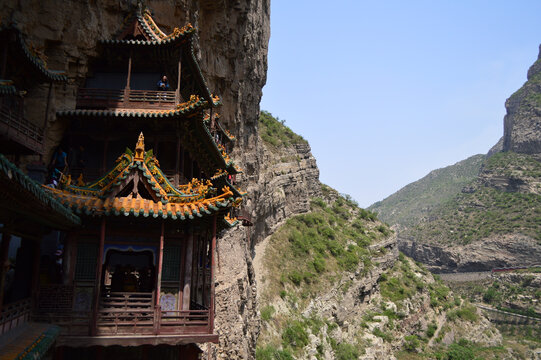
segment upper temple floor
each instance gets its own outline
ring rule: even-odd
[[[99,40],[98,45],[100,56],[90,61],[89,70],[84,83],[77,91],[76,109],[87,109],[110,110],[116,109],[159,110],[173,110],[178,109],[195,97],[206,101],[209,107],[214,106],[214,101],[209,101],[212,97],[195,56],[193,48],[193,36],[196,30],[189,24],[181,28],[176,28],[169,34],[165,34],[155,23],[149,10],[139,8],[125,23],[119,26],[119,34],[113,39]]]

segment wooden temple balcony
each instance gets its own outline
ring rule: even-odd
[[[177,104],[181,103],[181,96],[175,91],[132,90],[130,89],[123,89],[117,90],[109,89],[79,88],[76,100],[76,108],[81,109],[151,109],[170,110],[175,109]]]
[[[178,310],[161,309],[160,305],[154,305],[154,293],[122,292],[109,292],[101,297],[98,312],[95,317],[92,311],[75,311],[71,310],[73,304],[69,304],[69,310],[62,306],[56,308],[48,306],[43,307],[44,302],[39,302],[42,307],[34,311],[33,320],[42,323],[50,323],[61,327],[60,336],[69,337],[69,342],[78,341],[77,338],[88,339],[89,335],[100,338],[117,336],[132,337],[134,342],[142,336],[158,336],[163,335],[185,337],[195,336],[200,339],[213,341],[217,336],[213,334],[210,309]],[[73,287],[60,285],[53,290],[61,295],[73,294]],[[43,293],[49,295],[48,291],[44,289]],[[66,291],[59,291],[62,286]],[[45,303],[53,304],[46,299]]]
[[[32,153],[43,154],[43,149],[44,133],[43,129],[31,123],[23,117],[22,107],[12,107],[4,105],[0,105],[0,134],[8,140],[12,144],[11,147],[19,149],[17,152],[26,153]]]
[[[209,318],[209,310],[163,310],[158,307],[145,309],[100,310],[97,317],[96,336],[117,335],[159,335],[163,334],[188,335],[212,335]],[[54,324],[61,327],[61,335],[72,336],[88,336],[92,328],[92,314],[88,312],[63,312],[53,313],[39,312],[32,317],[36,321]]]
[[[0,335],[1,335],[29,321],[31,313],[31,301],[30,298],[7,304],[3,306],[2,311],[0,315]]]

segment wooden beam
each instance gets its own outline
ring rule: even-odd
[[[185,264],[184,269],[184,280],[183,293],[182,306],[181,310],[189,310],[190,308],[191,291],[192,273],[193,248],[193,241],[194,239],[192,230],[190,230],[190,234],[187,236],[186,251],[186,255],[184,263]]]
[[[214,333],[214,323],[215,301],[215,279],[214,281],[215,273],[215,260],[216,238],[216,234],[217,216],[215,213],[213,216],[213,223],[211,245],[211,263],[210,286],[210,293],[209,316],[209,333]]]
[[[89,335],[96,336],[97,334],[97,321],[99,306],[100,290],[101,286],[102,268],[105,236],[106,220],[104,216],[101,222],[101,226],[99,247],[97,259],[95,284],[94,291],[93,308],[91,330],[90,328],[91,334]]]
[[[5,282],[5,276],[9,268],[8,255],[9,250],[9,246],[11,239],[11,234],[5,231],[2,235],[2,241],[0,247],[0,314],[1,316],[3,303]]]

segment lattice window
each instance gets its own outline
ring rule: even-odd
[[[83,242],[77,244],[77,255],[75,273],[75,280],[80,281],[91,281],[95,280],[96,266],[97,259],[98,253],[98,244],[94,243],[87,243]]]
[[[174,244],[169,244],[164,246],[163,260],[162,277],[162,281],[180,281],[181,254],[181,246]]]

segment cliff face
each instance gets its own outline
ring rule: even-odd
[[[510,151],[527,154],[537,154],[541,153],[541,47],[540,50],[540,55],[535,63],[530,68],[528,72],[528,81],[505,102],[507,113],[504,119],[503,151]]]

